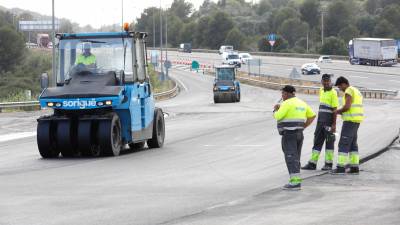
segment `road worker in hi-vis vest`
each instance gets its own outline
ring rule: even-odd
[[[75,64],[77,65],[82,64],[85,66],[94,68],[96,64],[96,56],[91,53],[91,43],[89,42],[84,42],[82,45],[83,50],[81,54],[76,58]]]
[[[274,106],[274,118],[277,120],[278,130],[282,137],[282,148],[290,177],[289,183],[284,186],[283,189],[288,190],[300,190],[302,180],[300,176],[300,163],[301,151],[304,137],[302,131],[312,123],[316,116],[308,104],[295,96],[295,88],[287,84],[282,90],[282,98],[283,102]]]
[[[348,172],[350,174],[359,174],[359,151],[357,141],[357,135],[360,124],[364,119],[363,97],[360,91],[356,88],[350,85],[348,80],[343,77],[339,77],[336,81],[335,85],[344,93],[343,100],[343,107],[337,110],[336,113],[342,116],[343,122],[340,139],[338,147],[338,156],[337,167],[332,172],[332,174],[345,174],[345,168],[348,163],[350,168]]]
[[[325,164],[322,168],[322,170],[332,170],[333,161],[334,157],[334,149],[336,126],[336,114],[334,113],[337,108],[339,104],[337,91],[332,87],[331,76],[330,74],[323,74],[321,82],[323,87],[320,88],[319,95],[320,102],[318,116],[317,125],[314,134],[314,142],[311,157],[308,163],[301,169],[306,170],[316,170],[319,157],[321,153],[324,142],[325,142]]]

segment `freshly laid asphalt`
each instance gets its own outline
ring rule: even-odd
[[[301,193],[289,193],[281,191],[279,187],[286,183],[288,178],[275,122],[272,118],[272,107],[280,97],[280,92],[242,85],[242,102],[229,104],[214,104],[212,100],[212,77],[184,71],[173,70],[171,74],[181,83],[181,93],[175,98],[157,103],[169,115],[166,119],[166,140],[164,148],[127,153],[111,158],[60,159],[44,160],[39,156],[34,135],[18,138],[6,136],[14,133],[35,132],[35,120],[40,113],[0,113],[0,214],[0,225],[19,224],[86,224],[161,224],[165,223],[192,224],[292,224],[301,212],[306,212],[313,218],[297,224],[318,224],[326,218],[331,221],[344,221],[355,213],[361,214],[368,205],[374,203],[371,198],[358,208],[350,206],[355,200],[350,197],[351,193],[360,193],[360,200],[370,196],[367,192],[355,190],[369,190],[382,201],[392,198],[390,193],[386,196],[387,189],[371,186],[366,175],[370,169],[365,165],[360,176],[331,177],[323,176],[306,180]],[[360,129],[359,138],[361,157],[367,156],[388,145],[398,133],[400,102],[391,100],[365,100],[366,119]],[[311,151],[314,125],[305,131],[302,163],[307,162]],[[318,101],[316,96],[299,95],[317,111]],[[327,190],[345,194],[340,202]],[[317,172],[303,172],[305,178],[321,173]],[[383,212],[370,210],[368,216],[376,216]],[[348,187],[341,185],[354,182],[354,190]],[[254,209],[254,215],[242,208]],[[296,207],[301,202],[303,207],[302,211]],[[339,207],[342,212],[335,215]],[[395,201],[389,202],[395,207]]]

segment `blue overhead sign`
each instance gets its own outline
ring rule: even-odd
[[[276,34],[271,34],[267,35],[268,42],[269,41],[276,41]]]

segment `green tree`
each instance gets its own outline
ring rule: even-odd
[[[320,16],[319,17],[320,11],[320,2],[317,0],[305,0],[300,6],[299,12],[300,10],[301,19],[309,24],[310,28],[312,29],[318,25]]]
[[[184,24],[180,18],[174,15],[168,15],[168,44],[171,46],[178,46],[179,42],[180,42],[179,35]]]
[[[182,19],[182,20],[187,19],[190,13],[192,12],[193,8],[193,4],[184,0],[174,0],[171,6],[170,10],[172,14]]]
[[[382,38],[390,38],[394,32],[395,31],[395,27],[390,23],[387,20],[383,19],[377,23],[377,24],[374,29],[374,36]]]
[[[297,18],[290,18],[292,19],[285,20],[279,28],[278,33],[282,35],[288,42],[290,47],[293,47],[296,41],[302,37],[306,37],[308,29],[308,25],[304,22],[301,21]]]
[[[380,2],[376,0],[368,0],[364,3],[364,7],[366,11],[370,14],[374,15],[376,12],[376,11],[380,6]]]
[[[374,17],[370,16],[362,16],[364,17],[360,17],[357,21],[357,27],[362,35],[371,36],[373,35],[374,29],[376,25],[376,20]]]
[[[267,12],[271,11],[272,7],[271,2],[270,4],[269,0],[260,0],[260,2],[254,6],[256,13],[261,16],[262,15]]]
[[[321,54],[330,55],[347,55],[347,49],[346,45],[344,41],[336,37],[331,36],[331,37],[326,38],[323,45],[322,46],[320,52]]]
[[[208,31],[212,18],[208,16],[206,16],[201,18],[200,18],[197,24],[196,30],[197,31],[192,34],[194,38],[194,47],[205,48],[203,47],[207,47],[211,44],[209,42],[210,38],[208,35]]]
[[[384,8],[381,14],[381,18],[386,20],[392,24],[392,25],[398,29],[396,29],[397,31],[400,27],[400,5],[399,5],[391,4],[393,5],[389,5]]]
[[[344,1],[340,0],[341,1],[334,1],[329,4],[327,11],[325,26],[325,29],[327,36],[335,36],[339,33],[341,29],[349,24],[350,24],[351,13],[348,3],[347,5]]]
[[[229,31],[225,40],[224,43],[225,44],[234,46],[234,49],[238,49],[240,50],[244,47],[243,45],[245,40],[245,36],[241,33],[239,29],[235,27]]]
[[[272,32],[276,32],[283,22],[288,19],[293,18],[298,18],[298,13],[295,9],[288,7],[283,7],[278,10],[273,12],[269,20],[271,24],[270,25],[271,30]]]
[[[189,22],[191,23],[184,24],[182,29],[180,31],[179,38],[180,42],[185,43],[189,42],[195,45],[193,37],[196,32],[196,23],[194,22]],[[196,47],[198,46],[193,46]]]
[[[349,25],[345,27],[339,32],[339,37],[344,40],[345,44],[346,43],[350,42],[348,41],[359,36],[360,33],[358,29],[353,25]]]
[[[14,68],[18,64],[20,63],[23,58],[25,49],[25,42],[23,37],[9,25],[3,25],[0,29],[0,72],[4,71],[8,71]]]
[[[208,27],[207,37],[208,47],[209,47],[213,49],[219,48],[220,45],[222,45],[228,32],[234,27],[234,24],[232,18],[227,14],[223,12],[218,12],[213,15]]]

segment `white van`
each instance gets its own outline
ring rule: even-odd
[[[219,50],[219,54],[223,54],[225,52],[231,52],[235,49],[232,48],[234,47],[229,45],[224,45],[222,46],[221,46]]]
[[[240,68],[241,66],[241,61],[238,53],[236,52],[224,52],[222,58],[222,64],[226,64],[234,66]]]

